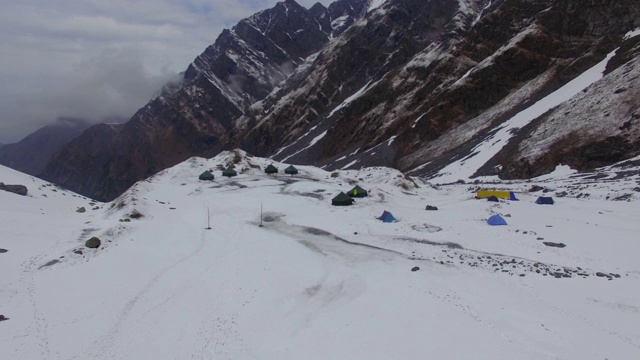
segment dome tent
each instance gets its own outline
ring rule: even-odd
[[[332,199],[332,205],[337,206],[345,206],[352,205],[352,204],[354,200],[348,196],[343,192],[340,192],[337,196]]]
[[[554,205],[554,201],[552,197],[547,197],[539,196],[535,203],[538,204]]]
[[[230,166],[222,172],[222,175],[226,177],[230,177],[237,176],[237,172]]]
[[[383,221],[384,223],[388,223],[395,222],[396,220],[394,216],[389,212],[385,210],[384,210],[382,214],[378,219]]]
[[[272,164],[271,164],[267,166],[264,171],[267,174],[271,174],[278,173],[278,169]]]
[[[284,170],[285,174],[289,174],[291,175],[298,174],[298,170],[292,165],[291,165]]]
[[[207,181],[211,181],[214,180],[214,175],[208,170],[206,171],[205,171],[199,176],[199,180]]]
[[[347,193],[348,196],[353,197],[364,197],[368,196],[368,192],[364,189],[357,185],[353,188],[353,189],[348,192]]]
[[[496,214],[488,218],[487,222],[488,224],[493,226],[502,225],[507,225],[507,223],[500,215]]]

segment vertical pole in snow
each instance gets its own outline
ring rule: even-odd
[[[207,207],[207,223],[208,225],[206,229],[209,230],[211,229],[210,224],[210,218],[209,211],[209,207]]]
[[[262,202],[261,204],[261,208],[260,219],[260,223],[259,227],[263,227],[263,217],[262,206]]]

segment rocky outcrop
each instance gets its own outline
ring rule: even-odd
[[[13,193],[19,195],[26,196],[28,192],[28,190],[26,186],[22,185],[11,185],[5,184],[0,182],[0,190],[1,190]]]
[[[322,49],[332,35],[342,31],[331,27],[331,16],[346,16],[347,20],[363,8],[365,1],[341,1],[327,9],[316,5],[312,13],[291,0],[287,0],[241,21],[231,29],[225,30],[187,69],[182,83],[165,87],[159,96],[137,112],[126,125],[99,125],[91,128],[57,152],[42,172],[41,177],[74,191],[98,200],[112,200],[137,181],[194,156],[212,156],[242,139],[232,139],[233,133],[239,125],[236,120],[290,76],[294,69],[304,64],[304,59]],[[326,26],[319,26],[318,21],[324,22]]]
[[[533,121],[475,175],[526,177],[550,171],[560,160],[587,169],[638,154],[636,88],[632,86],[638,57],[637,43],[623,35],[640,26],[640,5],[637,1],[521,0],[386,0],[379,7],[368,9],[368,0],[340,0],[327,7],[317,4],[308,10],[291,0],[286,0],[225,30],[185,71],[182,83],[165,87],[159,96],[141,108],[126,125],[93,127],[58,151],[41,174],[43,178],[97,200],[111,200],[135,182],[195,155],[210,157],[222,150],[240,147],[254,154],[292,163],[306,163],[332,169],[378,165],[391,166],[415,175],[430,177],[452,161],[473,155],[474,147],[494,135],[501,124],[588,69],[619,46],[619,53],[610,62],[606,78],[615,79],[601,89],[589,89],[584,96]],[[575,121],[583,110],[589,113],[585,121]],[[594,94],[607,94],[608,106]],[[570,119],[572,125],[565,128],[563,119]],[[626,85],[611,89],[618,80]],[[607,112],[612,106],[622,113]]]

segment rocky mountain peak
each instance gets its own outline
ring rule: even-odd
[[[106,131],[99,148],[87,141],[87,134],[73,141],[47,165],[43,177],[76,191],[101,200],[111,200],[134,182],[195,155],[208,157],[232,148],[242,148],[254,154],[298,164],[313,164],[329,169],[384,165],[423,176],[433,176],[452,162],[475,155],[475,148],[493,136],[506,122],[606,58],[618,46],[621,53],[611,59],[606,71],[612,74],[622,66],[631,75],[638,53],[634,38],[623,39],[629,31],[640,28],[640,3],[633,0],[608,1],[550,0],[339,0],[326,7],[316,4],[308,10],[291,0],[287,0],[245,19],[224,32],[185,70],[183,82],[168,84],[159,96],[137,112],[121,130],[95,129],[87,133]],[[517,174],[538,174],[529,167],[545,169],[561,161],[585,168],[612,160],[585,161],[581,151],[588,148],[590,153],[607,146],[588,147],[603,141],[601,134],[610,130],[584,131],[586,124],[579,129],[572,128],[584,141],[571,141],[566,133],[534,153],[518,146],[526,136],[514,136],[504,150],[485,163],[491,168],[476,175],[500,173]],[[638,137],[634,131],[626,130],[615,159],[625,159],[637,152]],[[630,96],[633,77],[616,74],[626,90],[611,89],[616,82],[588,91],[607,99],[610,92]],[[638,107],[633,103],[624,110],[628,125],[606,122],[612,126],[634,129]],[[539,126],[552,126],[543,115],[515,133],[527,134]],[[569,151],[552,151],[559,143],[571,144]],[[606,117],[604,109],[594,109],[590,113]],[[590,103],[588,99],[580,102],[584,106]]]

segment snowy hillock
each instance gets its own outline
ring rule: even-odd
[[[310,166],[297,166],[298,175],[283,174],[287,164],[233,150],[209,159],[194,157],[137,183],[114,201],[79,214],[74,210],[90,201],[68,192],[54,191],[44,182],[0,167],[0,178],[29,185],[40,192],[26,197],[0,192],[0,244],[3,275],[0,279],[0,314],[9,319],[0,323],[0,348],[13,359],[214,358],[326,359],[331,358],[406,358],[579,359],[632,359],[640,347],[637,324],[640,320],[640,271],[636,257],[639,214],[636,195],[617,202],[603,196],[631,186],[616,174],[637,169],[636,160],[597,170],[600,183],[562,166],[550,175],[526,181],[503,182],[491,177],[473,184],[457,182],[438,186],[384,167],[329,171]],[[331,206],[332,197],[360,185],[370,196],[356,198],[352,206]],[[520,201],[474,199],[478,189],[512,190]],[[559,192],[584,186],[591,196],[560,196]],[[486,219],[498,213],[507,221],[507,226],[489,226]],[[83,243],[95,235],[102,241],[98,249],[88,249]],[[539,195],[554,196],[555,205],[536,205]],[[234,165],[236,177],[222,177],[222,169]],[[216,176],[211,182],[197,179],[207,169]],[[386,224],[379,218],[386,210],[397,220]],[[264,174],[267,165],[278,167],[278,174]],[[427,205],[437,207],[437,211],[424,210]]]

